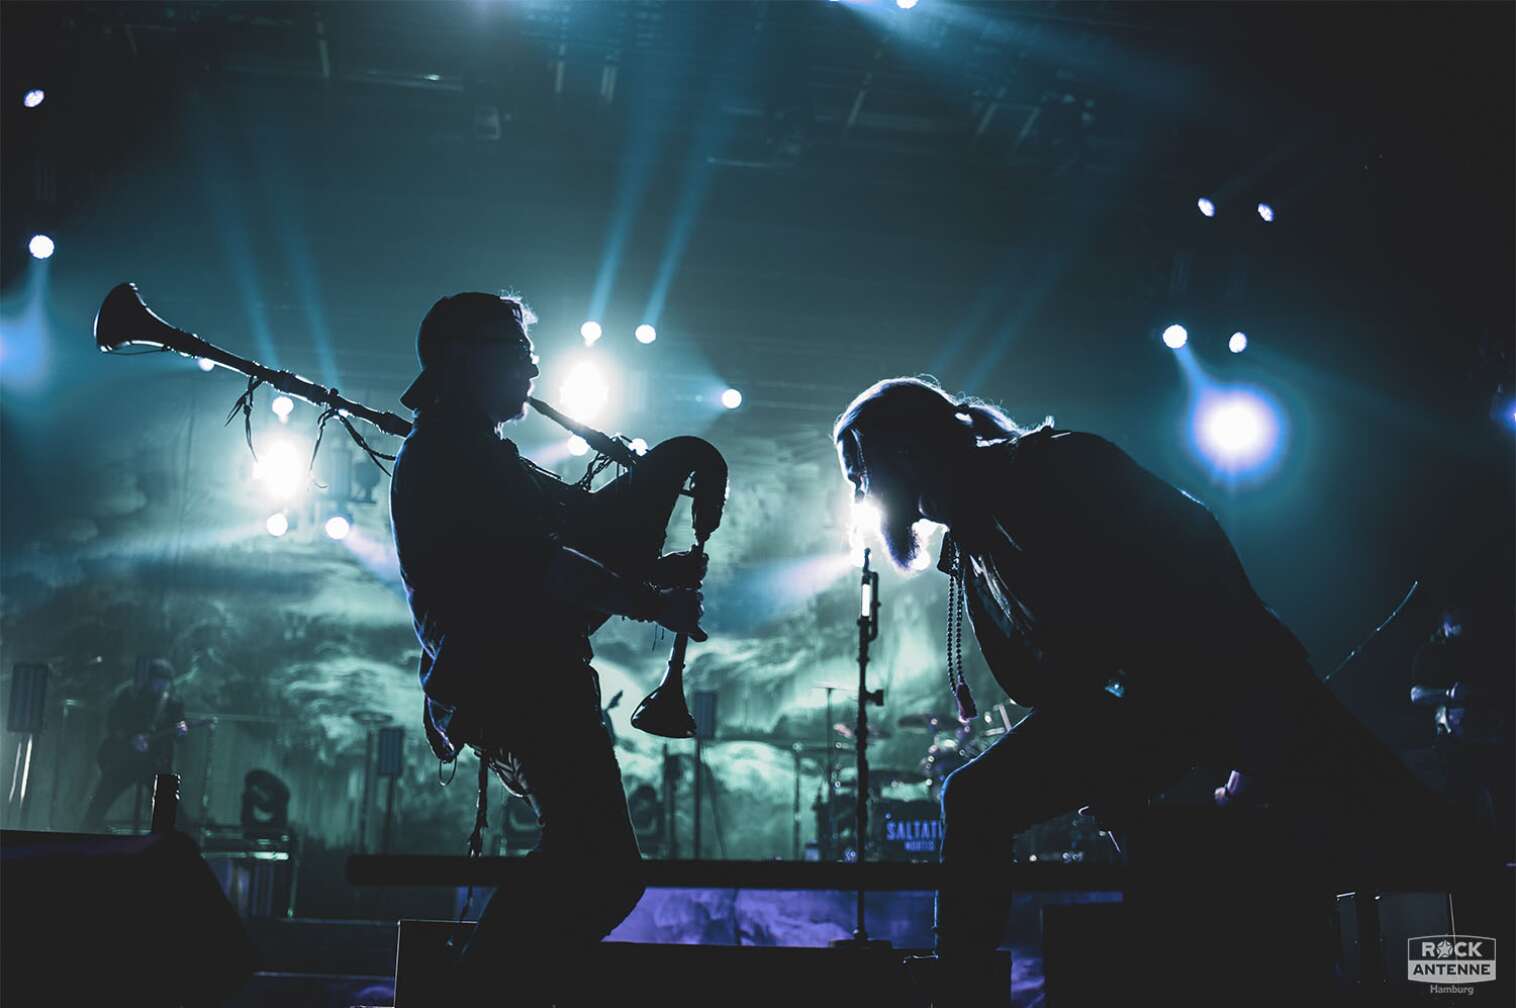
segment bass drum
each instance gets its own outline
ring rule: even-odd
[[[839,790],[834,799],[828,802],[824,794],[818,796],[811,806],[815,816],[818,857],[824,861],[848,861],[856,859],[856,847],[853,840],[855,820],[855,798],[849,791]]]
[[[875,827],[879,860],[897,862],[936,862],[939,858],[943,833],[939,802],[930,800],[900,801],[887,800],[874,803],[871,819]]]

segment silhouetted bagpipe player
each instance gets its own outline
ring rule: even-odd
[[[517,1003],[548,1003],[572,983],[579,955],[626,917],[643,892],[638,850],[610,734],[607,730],[588,636],[614,614],[659,624],[676,632],[664,678],[633,712],[632,726],[664,738],[693,738],[696,729],[682,693],[685,652],[689,639],[699,640],[706,541],[720,524],[727,492],[727,466],[717,449],[699,437],[674,437],[638,454],[629,441],[585,427],[529,395],[539,370],[527,329],[534,318],[519,300],[479,292],[443,297],[425,316],[417,338],[422,372],[402,398],[415,421],[366,406],[301,377],[237,356],[152,314],[130,283],[112,289],[96,317],[95,338],[102,352],[134,347],[168,350],[208,360],[248,376],[248,387],[232,411],[244,415],[250,446],[252,395],[264,384],[324,408],[317,429],[337,421],[376,463],[391,458],[369,446],[351,423],[358,418],[406,441],[394,460],[390,517],[418,641],[425,730],[436,756],[448,764],[470,749],[478,756],[479,805],[470,853],[481,851],[489,774],[532,803],[542,829],[525,882],[493,897],[461,954],[452,988],[438,998],[498,991],[507,981]],[[524,416],[528,406],[584,439],[596,451],[582,479],[571,484],[522,457],[501,426]],[[681,494],[692,497],[693,547],[663,555],[668,520]],[[616,476],[595,490],[594,479],[614,464]]]
[[[476,292],[440,299],[422,322],[417,347],[424,370],[401,400],[416,411],[414,429],[397,456],[391,490],[391,513],[401,568],[419,640],[427,733],[439,757],[451,761],[462,747],[472,747],[510,790],[530,800],[541,823],[540,845],[528,856],[540,864],[523,885],[493,897],[461,959],[466,988],[484,989],[508,977],[528,997],[548,1002],[573,975],[574,949],[602,939],[631,911],[642,894],[639,854],[611,736],[606,729],[588,635],[612,614],[656,623],[700,641],[702,549],[660,556],[666,525],[681,489],[693,476],[698,543],[714,528],[725,494],[725,465],[709,443],[684,437],[657,445],[599,492],[567,485],[523,459],[500,425],[524,417],[537,365],[526,327],[530,317],[519,301]],[[687,734],[681,695],[678,715],[663,734]]]

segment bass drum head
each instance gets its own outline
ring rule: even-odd
[[[895,801],[886,800],[875,803],[871,813],[875,823],[879,858],[886,861],[905,862],[917,861],[934,862],[939,859],[943,831],[939,803],[933,800]]]

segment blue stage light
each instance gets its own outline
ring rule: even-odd
[[[854,496],[851,501],[851,520],[849,526],[849,543],[852,566],[861,567],[864,561],[864,549],[877,547],[881,535],[883,515],[879,505],[865,497]]]
[[[740,407],[743,401],[743,397],[741,392],[734,388],[728,388],[721,394],[721,403],[727,409],[734,410]]]
[[[35,108],[41,105],[45,98],[45,92],[41,89],[33,89],[26,92],[23,99],[24,106],[29,109]]]
[[[1239,331],[1233,333],[1229,340],[1228,345],[1229,350],[1235,354],[1243,352],[1248,347],[1248,339],[1245,333]]]
[[[1185,346],[1188,338],[1187,330],[1182,325],[1174,324],[1169,326],[1163,331],[1162,338],[1165,345],[1172,349],[1177,350]]]
[[[587,454],[589,450],[589,446],[586,440],[577,435],[572,435],[568,441],[568,450],[570,455],[576,457],[581,457]]]
[[[33,257],[39,260],[45,260],[52,256],[55,250],[55,244],[52,238],[44,234],[36,234],[28,241],[28,250]]]
[[[339,541],[345,538],[351,530],[351,520],[344,515],[339,514],[331,516],[326,522],[324,527],[327,537]]]
[[[262,484],[267,494],[277,500],[288,500],[296,496],[304,487],[307,474],[307,463],[301,452],[289,441],[278,440],[263,451],[253,465],[253,479]]]
[[[1197,200],[1197,206],[1200,212],[1207,218],[1213,218],[1216,213],[1216,208],[1214,202],[1208,198],[1202,197]]]
[[[656,340],[657,336],[655,327],[650,324],[645,323],[640,325],[635,329],[634,334],[637,341],[643,344],[651,344]]]
[[[570,417],[585,423],[593,422],[608,401],[610,391],[608,382],[593,364],[583,361],[572,368],[560,386],[560,402],[563,409]]]
[[[1202,397],[1193,417],[1193,436],[1196,449],[1217,469],[1236,475],[1260,472],[1278,459],[1282,444],[1283,417],[1272,403],[1260,393],[1241,389],[1219,389]]]
[[[289,530],[289,522],[287,516],[282,512],[276,512],[268,517],[265,524],[266,532],[275,537],[282,537]]]
[[[1257,204],[1257,212],[1261,219],[1266,222],[1273,222],[1275,219],[1275,212],[1271,205],[1264,203]]]
[[[583,323],[580,328],[580,334],[586,346],[592,346],[601,338],[603,330],[599,322],[590,320]]]

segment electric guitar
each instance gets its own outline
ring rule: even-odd
[[[101,743],[96,756],[98,766],[103,772],[120,762],[151,762],[153,755],[153,742],[179,734],[179,723],[184,725],[185,733],[212,723],[214,718],[200,718],[171,724],[158,730],[125,736],[107,736]],[[146,750],[138,750],[133,742],[138,738],[146,739],[147,745]]]

